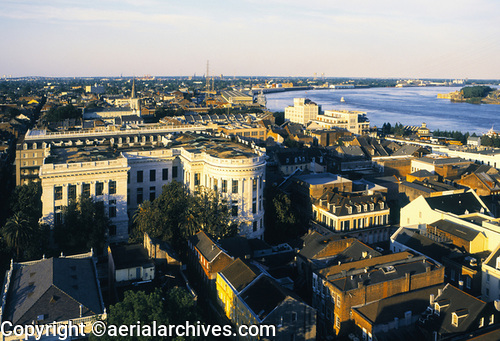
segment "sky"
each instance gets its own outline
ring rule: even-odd
[[[238,76],[311,76],[340,77],[486,79],[500,79],[500,0],[236,0],[139,0],[0,0],[0,76],[94,77],[129,76],[176,76],[205,75],[208,61],[211,75]]]

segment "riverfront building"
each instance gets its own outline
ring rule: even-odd
[[[299,123],[305,125],[311,121],[316,119],[320,112],[320,107],[315,103],[308,99],[302,98],[294,98],[294,105],[285,108],[285,120],[292,122]]]
[[[327,110],[322,114],[317,116],[313,121],[311,125],[307,129],[328,129],[337,128],[344,129],[354,134],[360,135],[367,134],[369,131],[370,123],[365,112],[341,110]]]

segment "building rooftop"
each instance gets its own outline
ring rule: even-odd
[[[455,194],[448,195],[444,195],[426,198],[425,199],[429,206],[434,210],[439,210],[445,212],[449,212],[457,215],[461,215],[469,213],[476,213],[483,212],[488,208],[484,208],[481,203],[474,194],[470,192]]]
[[[358,274],[351,274],[347,273],[347,276],[341,278],[333,279],[327,278],[331,283],[339,289],[343,291],[348,291],[359,288],[359,285],[368,286],[403,278],[410,274],[412,275],[424,273],[428,271],[427,269],[433,270],[439,266],[429,261],[422,257],[415,257],[415,260],[405,262],[395,263],[391,265],[385,265],[373,268]]]
[[[224,276],[229,283],[235,288],[238,293],[241,292],[245,288],[254,280],[258,277],[261,272],[258,268],[250,264],[245,262],[238,258],[219,273]]]
[[[205,232],[201,231],[195,235],[189,238],[189,240],[194,247],[197,248],[200,253],[206,258],[208,262],[212,262],[222,251],[217,245],[216,243],[211,240]]]
[[[100,290],[97,284],[97,279],[92,259],[52,258],[43,260],[30,265],[23,265],[19,268],[14,270],[11,280],[4,313],[2,317],[3,321],[9,320],[15,325],[30,324],[34,321],[45,324],[55,321],[63,321],[80,317],[80,305],[83,305],[82,316],[92,316],[103,312]]]
[[[244,290],[240,295],[241,299],[245,302],[258,318],[262,321],[282,302],[289,296],[285,289],[280,287],[275,281],[266,276],[262,276],[255,281]]]
[[[429,225],[454,236],[458,237],[467,241],[473,241],[477,237],[480,232],[459,224],[444,220],[439,220],[435,222],[430,224]]]
[[[325,185],[339,183],[348,183],[353,181],[346,178],[341,177],[341,176],[330,173],[316,173],[314,174],[310,174],[298,176],[297,175],[296,179],[302,181],[311,185]]]
[[[116,149],[112,149],[109,145],[101,145],[97,146],[88,146],[66,147],[53,147],[50,152],[50,156],[46,157],[44,161],[45,164],[52,164],[75,163],[85,162],[102,161],[118,159],[122,157]]]
[[[132,244],[128,245],[114,245],[110,246],[111,252],[115,266],[116,270],[139,267],[153,267],[154,263],[148,256],[147,252],[141,244]]]
[[[445,284],[440,284],[418,290],[414,290],[376,301],[353,309],[359,312],[373,324],[378,325],[385,324],[394,321],[395,316],[399,318],[404,317],[407,311],[411,310],[413,315],[417,315],[425,311],[429,304],[430,295],[437,296],[438,290],[443,288]]]

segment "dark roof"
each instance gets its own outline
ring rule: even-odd
[[[420,234],[418,230],[415,230],[404,228],[396,237],[395,241],[406,246],[431,258],[435,260],[440,262],[445,257],[450,255],[453,251],[451,248],[441,243],[439,243],[425,236]]]
[[[331,204],[331,208],[327,210],[336,216],[345,216],[351,214],[358,214],[357,209],[360,208],[360,212],[364,212],[364,205],[368,205],[367,210],[371,212],[388,210],[388,207],[385,203],[385,198],[383,194],[376,192],[373,194],[336,193],[328,189],[318,200],[314,201],[316,205],[320,205],[324,208],[328,208],[328,204],[322,206],[320,201],[325,200]],[[380,208],[380,202],[384,202],[384,207]],[[373,210],[371,210],[370,204],[373,204]],[[349,213],[349,208],[352,208],[351,213]],[[335,211],[333,210],[335,205]]]
[[[449,212],[458,215],[463,215],[466,211],[470,213],[476,213],[480,212],[483,207],[481,203],[472,192],[467,192],[465,193],[454,194],[448,195],[444,195],[433,197],[425,198],[430,207],[434,210],[438,209],[444,212]]]
[[[410,174],[412,176],[421,178],[423,177],[427,177],[436,176],[427,170],[423,169],[416,171]]]
[[[244,258],[247,256],[252,256],[252,249],[250,245],[249,240],[243,237],[237,236],[235,237],[225,238],[220,240],[219,243],[222,249],[223,249],[231,256],[235,258]]]
[[[463,332],[477,328],[475,322],[487,305],[484,301],[478,299],[460,290],[449,284],[447,284],[440,295],[435,297],[435,302],[446,301],[449,305],[440,309],[440,314],[438,318],[432,321],[438,328],[440,334],[452,334]],[[465,312],[467,315],[459,319],[458,327],[452,326],[452,313]]]
[[[441,182],[432,180],[424,179],[424,181],[415,180],[412,182],[403,181],[402,184],[405,186],[429,193],[436,192],[452,191],[457,190],[457,188],[451,185]]]
[[[412,145],[408,145],[406,144],[402,146],[391,155],[394,156],[403,156],[405,155],[410,156],[414,154],[417,151],[423,147]]]
[[[459,163],[470,163],[470,161],[457,157],[443,157],[437,158],[423,157],[417,160],[435,165],[456,164]]]
[[[481,232],[459,224],[444,220],[439,220],[429,225],[430,225],[450,234],[461,238],[468,241],[473,241],[477,236]]]
[[[403,293],[376,301],[357,308],[352,308],[366,317],[372,324],[379,325],[391,322],[396,318],[402,319],[407,311],[411,310],[413,316],[417,315],[425,311],[429,305],[431,293],[437,297],[438,290],[443,288],[445,284],[440,284],[421,289]]]
[[[14,325],[21,324],[29,324],[38,320],[38,316],[44,315],[43,323],[49,323],[55,321],[62,321],[80,317],[80,304],[83,305],[83,316],[90,316],[103,313],[103,309],[94,266],[91,259],[51,258],[29,265],[23,265],[13,273],[10,284],[5,313],[2,320],[10,320]]]
[[[239,294],[245,287],[258,277],[261,272],[258,268],[250,264],[245,262],[238,258],[220,272],[226,279],[236,290]]]
[[[114,245],[110,246],[114,264],[116,270],[123,269],[134,268],[139,266],[146,267],[153,267],[154,263],[148,256],[147,252],[144,248],[142,244],[132,244],[130,245]]]
[[[273,280],[266,276],[262,276],[255,281],[244,290],[240,295],[241,298],[261,321],[265,319],[281,302],[283,302],[288,295],[283,288],[282,288]]]
[[[314,230],[303,237],[304,246],[299,253],[303,256],[310,259],[314,258],[318,254],[327,246],[329,242],[341,239],[341,237],[337,235],[333,235],[324,236]]]
[[[189,239],[192,245],[206,258],[208,262],[212,262],[222,251],[216,244],[216,243],[211,240],[205,232],[201,231]]]
[[[354,261],[358,261],[364,259],[368,257],[376,257],[381,256],[381,253],[375,250],[363,243],[358,240],[354,240],[352,244],[345,249],[345,250],[341,252],[336,256],[334,261],[339,261],[343,263]]]

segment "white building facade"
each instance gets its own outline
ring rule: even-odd
[[[128,240],[128,218],[143,201],[156,199],[162,193],[162,186],[174,180],[185,184],[193,193],[199,185],[218,191],[229,206],[232,221],[238,225],[240,235],[250,238],[262,238],[264,233],[264,219],[263,194],[265,182],[265,157],[262,151],[251,152],[250,146],[240,146],[245,149],[245,154],[238,154],[238,147],[233,143],[236,152],[226,152],[219,155],[203,148],[192,148],[187,144],[177,148],[159,148],[147,150],[122,152],[119,157],[104,161],[87,161],[68,163],[44,163],[39,171],[42,184],[42,202],[43,208],[42,221],[52,226],[62,220],[62,208],[83,194],[97,201],[104,201],[107,213],[117,230],[110,231],[110,242]]]
[[[320,108],[317,104],[313,102],[308,99],[302,98],[294,98],[294,105],[285,108],[285,120],[292,122],[301,124],[306,125],[308,122],[316,119],[320,112]]]

